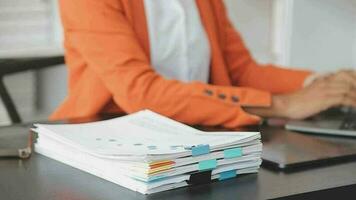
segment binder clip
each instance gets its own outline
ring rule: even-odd
[[[212,182],[211,177],[212,172],[210,169],[209,171],[205,171],[196,173],[190,175],[190,179],[186,182],[188,182],[188,184],[193,185],[198,185],[210,183]]]

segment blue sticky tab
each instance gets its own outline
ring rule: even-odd
[[[224,158],[227,159],[238,157],[241,157],[243,153],[242,152],[242,148],[232,148],[234,149],[230,149],[224,150]]]
[[[191,150],[192,150],[192,156],[197,156],[210,153],[210,146],[208,145],[196,145],[198,146],[193,146]]]
[[[210,159],[212,160],[208,160],[200,161],[198,165],[199,171],[209,170],[214,169],[217,167],[217,163],[216,159]]]
[[[236,175],[236,170],[232,170],[230,171],[221,172],[220,174],[219,181],[220,181],[236,177],[237,173]]]
[[[150,182],[161,181],[163,179],[167,178],[166,177],[165,175],[157,175],[159,176],[155,176],[148,178],[148,181],[146,182]]]

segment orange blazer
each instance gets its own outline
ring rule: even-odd
[[[69,72],[69,93],[63,104],[49,117],[53,120],[67,118],[85,117],[107,112],[121,112],[130,113],[145,109],[151,110],[187,124],[213,125],[221,125],[227,127],[232,127],[255,124],[259,122],[260,118],[245,112],[242,107],[267,107],[271,105],[271,94],[291,92],[300,89],[305,78],[311,72],[283,69],[272,65],[260,66],[251,56],[240,36],[233,27],[228,18],[222,0],[196,0],[201,19],[208,36],[212,53],[209,84],[198,82],[184,83],[178,80],[170,80],[166,79],[153,70],[150,64],[149,42],[143,0],[61,0],[59,3],[65,38],[66,60]]]

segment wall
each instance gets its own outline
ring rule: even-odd
[[[355,59],[355,50],[356,28],[355,23],[356,17],[355,0],[295,0],[293,8],[293,22],[290,55],[290,64],[294,66],[305,67],[318,71],[326,71],[335,70],[344,67],[356,66]]]
[[[224,0],[225,4],[228,11],[229,16],[236,29],[240,32],[246,44],[255,58],[262,63],[267,63],[273,61],[273,57],[271,49],[272,17],[272,12],[273,0]]]
[[[229,15],[236,28],[241,32],[247,45],[256,59],[261,62],[274,62],[280,59],[273,56],[287,56],[286,61],[282,62],[289,66],[300,68],[306,68],[317,71],[332,71],[347,67],[351,67],[356,68],[356,26],[354,22],[356,19],[356,0],[291,0],[291,7],[286,7],[286,0],[266,0],[262,1],[256,0],[224,0],[229,11]],[[273,17],[276,6],[276,4],[284,4],[282,9],[292,9],[277,17],[292,17],[286,20],[288,24],[275,24]],[[283,46],[287,44],[286,48],[282,49],[282,55],[274,55],[273,46],[278,43]],[[283,38],[274,38],[273,31],[282,31],[282,34],[290,32],[290,36]]]

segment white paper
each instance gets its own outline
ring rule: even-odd
[[[36,124],[34,129],[39,136],[35,145],[35,151],[46,156],[115,183],[144,194],[157,192],[171,189],[186,186],[191,173],[199,172],[199,162],[204,160],[217,159],[217,165],[212,171],[212,179],[218,178],[221,172],[233,170],[237,170],[237,174],[257,172],[261,162],[261,156],[262,146],[259,133],[247,132],[206,132],[200,131],[147,110],[122,117],[98,122],[70,125],[56,125]],[[167,169],[153,174],[149,174],[150,162],[167,160],[174,162]],[[192,156],[189,148],[200,144],[209,144],[211,153],[197,156]],[[224,149],[241,147],[244,154],[240,157],[224,159]]]
[[[63,142],[77,146],[97,154],[110,155],[132,155],[136,156],[149,155],[158,155],[179,153],[188,151],[187,147],[195,146],[201,144],[208,144],[212,147],[226,144],[235,141],[235,142],[259,135],[259,133],[247,132],[206,132],[200,131],[180,123],[147,110],[139,112],[124,117],[98,122],[70,125],[52,125],[36,124],[36,131]]]

